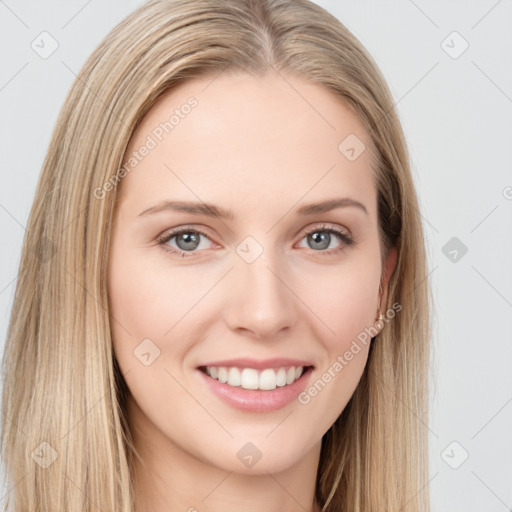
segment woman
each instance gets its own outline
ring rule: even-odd
[[[426,423],[429,340],[429,297],[422,227],[404,139],[388,88],[374,62],[351,33],[325,10],[305,0],[152,0],[121,22],[92,53],[66,99],[45,160],[29,222],[4,358],[2,454],[12,489],[7,499],[13,510],[155,510],[292,510],[327,511],[429,511]]]

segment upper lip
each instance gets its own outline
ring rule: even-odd
[[[275,358],[262,360],[258,360],[250,358],[238,358],[226,360],[214,361],[205,363],[199,366],[200,367],[212,366],[217,367],[232,367],[251,368],[258,369],[275,368],[288,367],[286,366],[303,367],[312,366],[311,362],[302,360],[287,358]]]

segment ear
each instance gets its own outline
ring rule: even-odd
[[[384,309],[387,303],[388,293],[388,289],[389,281],[394,271],[396,266],[398,253],[397,248],[393,246],[389,251],[383,266],[383,271],[381,280],[382,292],[382,296],[380,305],[381,309],[381,313],[384,314],[383,307]]]

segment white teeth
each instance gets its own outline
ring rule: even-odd
[[[286,372],[285,368],[279,368],[279,369],[276,375],[276,385],[281,387],[286,385]]]
[[[271,390],[276,388],[276,372],[272,369],[266,369],[261,372],[259,379],[259,388],[263,390]]]
[[[248,368],[240,369],[236,367],[215,367],[206,367],[206,374],[222,383],[226,383],[230,386],[253,390],[271,390],[291,384],[303,374],[304,367],[283,367],[276,369],[271,368],[260,371],[252,368]]]
[[[241,385],[241,375],[239,370],[235,367],[232,367],[229,369],[227,383],[231,386],[237,386]]]
[[[224,383],[226,383],[228,379],[228,373],[226,368],[224,367],[220,367],[218,370],[218,378],[219,382]]]
[[[258,373],[255,369],[244,368],[241,374],[241,384],[242,388],[247,389],[258,389],[259,384]]]

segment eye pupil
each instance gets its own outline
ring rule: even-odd
[[[180,249],[185,250],[189,250],[197,248],[199,243],[199,239],[200,235],[198,233],[188,232],[177,234],[176,239],[176,243]],[[183,240],[185,245],[179,242]]]
[[[190,253],[195,252],[200,244],[202,235],[207,238],[209,237],[205,234],[194,230],[188,231],[181,231],[166,237],[166,239],[160,243],[165,245],[174,239],[178,250],[181,251],[181,255],[184,256],[186,252]],[[316,231],[312,231],[307,234],[307,242],[311,249],[323,252],[328,249],[333,235],[341,240],[345,238],[335,230],[323,229],[317,229]],[[354,242],[348,239],[345,243],[345,245],[349,245]],[[325,254],[329,254],[329,252],[325,252]]]
[[[313,243],[319,243],[321,247],[312,247],[319,250],[324,249],[328,247],[330,242],[330,234],[326,232],[323,232],[319,231],[317,232],[311,233],[308,237],[309,241],[313,241]]]

